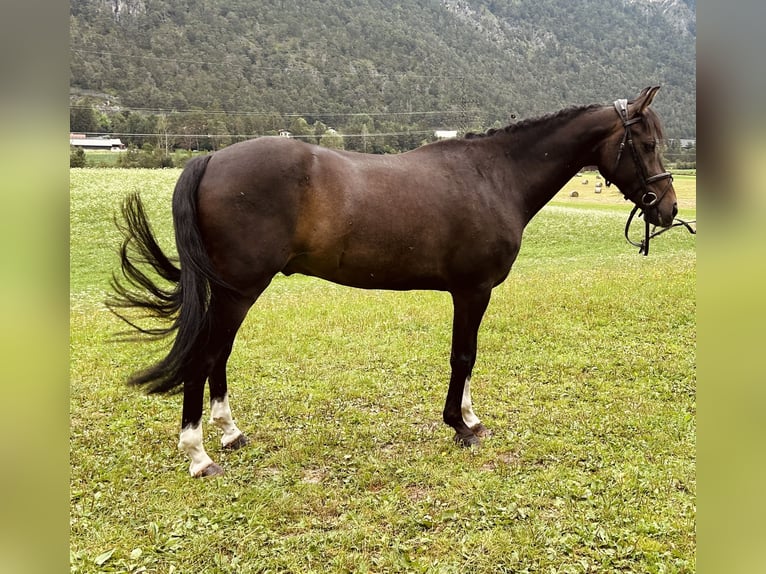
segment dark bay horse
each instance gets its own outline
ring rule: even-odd
[[[471,407],[470,379],[477,352],[477,333],[493,289],[506,278],[518,253],[526,224],[583,166],[594,165],[644,212],[644,217],[656,226],[669,227],[678,211],[671,175],[663,169],[659,149],[661,125],[650,105],[660,86],[645,88],[635,100],[569,108],[556,113],[465,138],[439,141],[399,155],[369,155],[328,149],[281,137],[266,137],[239,143],[189,162],[177,182],[172,203],[178,264],[165,255],[156,241],[138,195],[128,196],[122,206],[124,242],[121,249],[122,279],[113,278],[116,295],[109,307],[133,326],[152,336],[176,335],[167,357],[132,377],[130,382],[154,392],[184,391],[179,448],[191,459],[190,473],[196,477],[223,473],[204,450],[202,427],[204,384],[209,381],[211,422],[223,432],[223,447],[240,448],[248,440],[233,422],[227,394],[226,366],[237,331],[249,310],[276,274],[302,273],[356,288],[404,290],[425,289],[449,291],[454,305],[449,385],[442,420],[454,429],[457,444],[473,447],[486,430]],[[121,309],[135,306],[168,322],[157,328],[141,328]],[[138,265],[147,266],[172,285],[165,289]]]

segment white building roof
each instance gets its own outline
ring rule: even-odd
[[[84,147],[102,147],[106,148],[117,147],[122,147],[123,144],[119,138],[84,138],[70,137],[70,145]]]

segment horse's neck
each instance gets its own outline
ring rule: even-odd
[[[506,153],[510,152],[511,163],[507,168],[512,171],[511,180],[515,183],[513,192],[521,202],[528,221],[563,188],[566,183],[583,167],[596,162],[595,150],[613,128],[606,118],[604,109],[584,110],[567,121],[551,119],[508,134]]]

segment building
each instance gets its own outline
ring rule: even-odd
[[[70,145],[84,149],[117,151],[125,149],[125,146],[119,138],[95,137],[89,137],[84,134],[70,133]]]

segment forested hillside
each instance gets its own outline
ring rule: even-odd
[[[695,74],[696,8],[694,0],[344,0],[302,0],[71,0],[71,128],[78,131],[119,133],[128,142],[131,134],[162,134],[176,146],[216,147],[240,138],[288,129],[297,135],[322,136],[330,126],[349,138],[349,145],[375,151],[412,147],[432,134],[434,129],[480,130],[565,107],[634,96],[642,88],[655,82],[664,86],[654,105],[663,118],[669,138],[695,138]],[[399,134],[386,144],[374,134]]]

